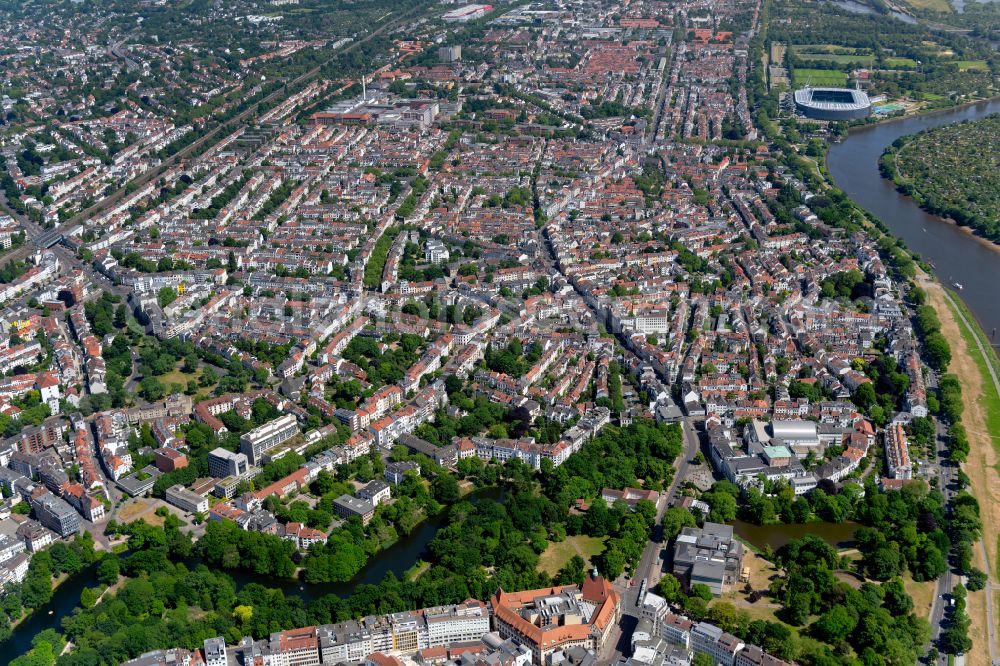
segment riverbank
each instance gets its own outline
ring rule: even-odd
[[[1000,197],[997,193],[999,179],[989,166],[996,161],[995,148],[1000,142],[1000,112],[968,122],[942,125],[902,136],[884,150],[879,159],[879,170],[882,177],[891,182],[898,192],[908,197],[925,211],[962,230],[995,251],[1000,250],[996,220],[1000,207]]]
[[[861,131],[867,128],[890,125],[895,123],[909,121],[919,118],[927,118],[948,113],[959,111],[981,104],[989,104],[1000,100],[1000,95],[997,95],[989,97],[965,102],[951,106],[930,109],[920,110],[913,113],[906,113],[885,118],[872,123],[868,123],[852,126],[847,129],[848,135]]]
[[[34,618],[40,612],[41,608],[37,608],[25,613],[15,621],[11,621],[10,625],[12,630],[16,630],[20,625]],[[54,597],[64,583],[71,578],[68,574],[62,573],[52,581],[52,596]]]
[[[975,342],[975,335],[982,335],[973,319],[966,317],[956,308],[953,299],[938,282],[921,273],[918,277],[919,284],[926,291],[929,302],[937,312],[943,333],[951,345],[952,357],[949,372],[957,376],[962,387],[965,409],[963,420],[969,439],[970,451],[962,470],[969,476],[971,492],[978,499],[983,527],[983,537],[979,548],[974,549],[974,563],[988,575],[989,583],[983,594],[973,593],[969,595],[968,610],[971,621],[969,635],[975,646],[989,646],[991,629],[996,621],[993,610],[996,606],[992,586],[997,583],[997,572],[991,564],[997,562],[998,521],[1000,516],[1000,476],[997,472],[997,464],[1000,459],[1000,433],[991,432],[990,423],[996,423],[997,415],[990,415],[1000,397],[989,373],[985,361]],[[967,666],[988,666],[990,662],[990,649],[974,649],[967,657]]]
[[[965,225],[961,225],[953,219],[940,214],[920,203],[913,197],[902,191],[892,178],[887,175],[883,174],[883,178],[894,186],[896,190],[900,195],[909,199],[923,210],[943,223],[962,233],[981,246],[994,252],[1000,254],[1000,244],[994,242],[978,234],[975,228]]]

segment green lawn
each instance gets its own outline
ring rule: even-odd
[[[884,59],[884,62],[887,67],[899,69],[915,69],[919,66],[914,59],[902,57],[892,57]]]
[[[918,9],[927,9],[933,11],[945,13],[950,13],[954,10],[948,0],[906,0],[906,3]]]
[[[847,73],[835,70],[809,69],[801,69],[797,68],[793,70],[793,83],[797,88],[808,85],[815,86],[844,87],[847,82]]]
[[[973,69],[978,70],[984,70],[988,69],[988,63],[984,60],[959,60],[954,62],[958,65],[960,70],[964,71]]]
[[[600,538],[581,535],[569,536],[562,542],[551,542],[539,558],[539,568],[553,576],[575,555],[580,555],[589,564],[590,560],[604,550],[605,537]]]
[[[791,47],[794,54],[801,60],[808,61],[830,62],[845,65],[859,65],[872,66],[874,58],[871,50],[866,48],[856,48],[842,47],[830,44],[819,44],[815,45],[796,45]]]
[[[846,47],[834,44],[807,44],[805,45],[794,45],[791,47],[795,53],[828,53],[832,54],[843,53],[850,53],[858,55],[871,55],[871,49]]]

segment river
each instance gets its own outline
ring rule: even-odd
[[[249,583],[258,583],[266,587],[279,589],[287,596],[296,595],[308,602],[328,594],[335,594],[342,597],[349,596],[358,585],[378,583],[390,572],[400,579],[427,551],[427,547],[439,529],[448,525],[449,508],[417,526],[411,534],[402,538],[370,560],[366,566],[350,581],[339,583],[309,584],[294,580],[278,579],[258,575],[245,571],[226,571],[233,579],[238,589]],[[9,662],[30,649],[32,638],[45,629],[52,628],[61,632],[61,620],[79,606],[80,595],[85,587],[98,585],[95,564],[61,584],[54,593],[52,600],[19,625],[8,642],[0,644],[0,666],[8,666]],[[479,488],[462,499],[469,501],[502,501],[505,493],[501,488]],[[197,559],[184,563],[190,567],[198,566]]]
[[[891,121],[852,130],[846,140],[832,146],[828,154],[827,165],[833,180],[850,198],[884,222],[893,234],[903,239],[909,248],[934,265],[936,274],[942,283],[952,288],[956,281],[965,287],[959,294],[979,321],[988,337],[994,336],[1000,327],[1000,303],[995,290],[1000,281],[1000,247],[989,245],[953,224],[924,211],[911,199],[897,192],[892,182],[881,177],[878,161],[884,149],[901,136],[915,133],[929,128],[966,120],[974,120],[1000,111],[1000,98],[964,107]]]

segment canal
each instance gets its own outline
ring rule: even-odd
[[[820,522],[797,524],[756,525],[740,520],[731,522],[736,536],[760,549],[767,545],[776,551],[793,539],[800,538],[809,535],[817,536],[835,548],[845,548],[853,545],[854,533],[862,525],[848,520],[842,523]]]
[[[389,572],[401,579],[426,553],[428,545],[439,529],[448,524],[450,508],[420,523],[408,536],[400,539],[376,556],[350,581],[338,583],[308,584],[297,580],[276,579],[246,571],[225,571],[236,583],[237,590],[250,583],[257,583],[269,588],[279,589],[287,596],[300,596],[306,603],[331,593],[346,598],[361,584],[378,584]],[[18,625],[9,641],[0,644],[0,666],[7,666],[13,659],[30,650],[32,638],[43,630],[51,628],[61,632],[61,620],[78,606],[83,588],[97,585],[96,563],[65,582],[55,590],[52,600]],[[465,502],[502,501],[506,492],[500,488],[492,487],[475,490],[464,497]],[[184,563],[190,567],[198,566],[199,560],[191,560]]]
[[[842,143],[833,145],[828,153],[827,166],[833,181],[853,200],[885,223],[893,234],[903,239],[908,247],[933,264],[936,275],[944,285],[952,287],[958,282],[964,287],[959,293],[979,321],[988,337],[994,336],[1000,327],[1000,300],[996,296],[996,285],[1000,284],[1000,247],[988,243],[939,217],[925,212],[911,199],[897,192],[892,182],[881,177],[877,163],[883,151],[899,137],[942,125],[981,118],[991,113],[1000,112],[1000,98],[968,106],[854,129]]]

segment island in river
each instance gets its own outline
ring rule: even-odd
[[[911,197],[927,211],[953,220],[960,225],[972,227],[979,235],[1000,244],[1000,113],[985,118],[925,130],[916,134],[901,137],[885,150],[880,160],[881,174],[893,181],[899,191]]]

